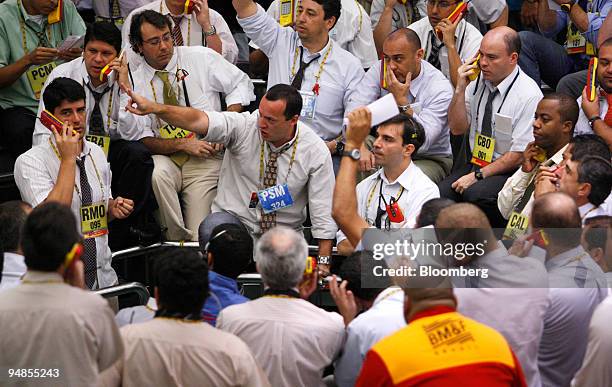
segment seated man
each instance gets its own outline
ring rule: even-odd
[[[387,230],[404,227],[411,228],[415,227],[417,217],[421,210],[421,206],[430,199],[439,197],[439,192],[437,187],[416,165],[411,159],[412,155],[419,150],[426,137],[421,125],[412,118],[403,115],[399,115],[380,124],[377,129],[377,137],[374,143],[373,151],[377,165],[383,166],[380,170],[358,184],[356,188],[359,214],[369,226]],[[338,252],[343,255],[350,255],[355,248],[340,230],[337,235]],[[359,121],[353,119],[349,121],[349,126],[371,126],[371,122],[367,119]],[[350,153],[354,150],[347,147],[346,152]],[[397,213],[393,215],[392,206]]]
[[[135,246],[139,242],[130,232],[130,227],[139,227],[151,204],[152,197],[151,182],[153,163],[149,150],[139,141],[130,141],[137,131],[136,121],[132,115],[123,116],[123,121],[119,121],[121,107],[120,102],[120,83],[129,83],[126,65],[117,58],[121,50],[121,34],[114,24],[106,22],[98,22],[88,26],[84,41],[85,46],[83,57],[60,65],[54,69],[48,77],[45,86],[58,77],[65,77],[73,79],[85,86],[86,102],[87,140],[100,146],[109,160],[112,173],[111,191],[116,195],[132,198],[135,202],[134,211],[128,219],[113,222],[111,226],[110,243],[114,250]],[[51,131],[38,120],[35,126],[32,144],[37,145],[48,141]],[[107,64],[116,74],[101,80],[100,72]],[[37,116],[46,109],[44,101],[40,100]]]
[[[131,99],[126,107],[132,113],[142,115],[153,114],[168,123],[202,135],[206,141],[223,143],[228,148],[220,176],[218,194],[214,201],[211,215],[205,219],[203,227],[211,229],[222,223],[242,223],[253,236],[258,237],[277,224],[300,230],[305,219],[305,207],[309,205],[313,237],[319,240],[319,262],[327,271],[337,228],[331,216],[331,198],[334,185],[332,162],[323,142],[310,128],[298,120],[302,105],[300,95],[296,89],[287,85],[277,85],[268,91],[261,101],[259,110],[253,113],[220,113],[160,104],[148,100],[130,91]]]
[[[530,221],[535,232],[543,231],[548,242],[545,247],[547,253],[546,262],[550,283],[550,306],[544,318],[544,329],[539,349],[538,360],[543,386],[568,386],[572,378],[581,365],[585,353],[588,336],[588,325],[595,308],[606,296],[608,292],[604,274],[598,266],[580,245],[580,231],[581,223],[577,206],[570,197],[562,193],[550,193],[535,199]]]
[[[144,5],[131,11],[126,18],[122,31],[123,43],[126,48],[129,62],[136,67],[143,62],[141,53],[135,49],[130,38],[131,26],[135,16],[146,10],[156,11],[172,20],[171,29],[174,46],[193,46],[208,47],[223,56],[229,63],[236,64],[238,57],[238,48],[227,23],[221,15],[214,10],[209,10],[207,1],[201,1],[194,5],[193,10],[190,14],[185,14],[185,0],[155,0],[153,1],[146,1]]]
[[[519,224],[517,230],[525,231],[528,224],[528,218],[531,211],[536,180],[536,174],[539,170],[539,166],[555,167],[561,164],[564,154],[573,135],[574,129],[578,115],[578,105],[568,96],[558,93],[546,94],[538,104],[532,126],[535,140],[529,143],[524,152],[524,156],[521,168],[514,173],[506,182],[503,188],[499,193],[497,202],[500,212],[505,219],[509,219],[512,228]]]
[[[155,11],[146,10],[132,17],[130,40],[132,46],[145,60],[132,75],[134,82],[133,89],[153,100],[176,106],[190,106],[200,110],[221,111],[220,93],[224,93],[228,111],[239,111],[254,99],[253,85],[245,74],[214,51],[204,47],[173,47],[170,20]],[[138,120],[138,132],[137,137],[153,153],[154,168],[152,178],[153,191],[159,205],[160,225],[167,228],[166,235],[167,240],[197,240],[197,228],[201,221],[209,214],[212,201],[215,197],[222,157],[219,153],[220,148],[200,139],[196,135],[153,116],[148,116]],[[132,115],[123,111],[120,120]],[[123,93],[121,105],[125,106],[127,99]]]
[[[0,325],[5,333],[0,336],[0,363],[16,371],[20,369],[37,369],[45,380],[20,378],[18,385],[55,384],[66,386],[84,386],[97,385],[98,374],[113,365],[123,353],[123,345],[110,308],[103,298],[91,292],[83,290],[84,284],[83,264],[78,255],[81,239],[75,218],[70,208],[56,202],[45,203],[34,209],[25,222],[22,237],[22,244],[27,270],[22,283],[13,288],[0,293]],[[3,384],[15,384],[9,378],[14,375],[7,373]]]
[[[517,33],[508,27],[499,27],[490,31],[484,36],[480,50],[481,58],[479,64],[474,65],[469,62],[460,67],[457,85],[449,110],[449,126],[452,134],[457,135],[469,134],[469,147],[471,151],[471,162],[458,168],[447,178],[439,184],[441,196],[458,202],[463,201],[475,204],[485,212],[494,228],[502,227],[506,224],[497,207],[497,195],[509,177],[522,162],[523,152],[529,142],[533,140],[530,124],[542,94],[538,86],[517,65],[521,46]],[[468,78],[475,75],[478,66],[481,70],[475,83]]]
[[[123,385],[171,386],[186,385],[225,386],[269,386],[268,381],[245,343],[234,335],[218,330],[203,322],[200,312],[208,293],[208,279],[207,266],[196,251],[188,249],[175,249],[170,253],[156,261],[154,294],[159,308],[154,319],[150,321],[126,326],[121,329],[121,334],[125,347],[125,356],[114,367],[103,374],[104,385],[118,386]]]
[[[612,216],[601,216],[592,218],[585,222],[585,227],[582,236],[582,245],[589,254],[601,268],[605,275],[608,285],[609,293],[612,293]]]
[[[215,327],[218,314],[221,310],[231,305],[244,303],[250,300],[241,294],[236,281],[239,275],[243,273],[252,260],[253,254],[253,240],[243,225],[229,224],[222,224],[215,227],[209,235],[202,235],[205,230],[201,227],[199,241],[201,251],[208,260],[209,294],[202,310],[202,315],[204,320]]]
[[[84,138],[86,130],[86,96],[83,86],[70,78],[57,78],[46,87],[43,99],[47,110],[64,123],[61,127],[52,126],[53,137],[20,156],[16,161],[14,174],[22,199],[34,207],[46,201],[56,201],[70,207],[76,219],[80,221],[80,229],[84,237],[84,249],[85,283],[90,290],[114,285],[117,281],[117,277],[111,265],[112,254],[108,244],[108,223],[114,219],[123,219],[130,215],[134,204],[132,200],[119,197],[113,198],[111,194],[111,172],[102,149]]]
[[[264,297],[239,305],[234,305],[222,310],[217,319],[217,328],[232,333],[245,341],[264,370],[273,386],[320,386],[324,370],[340,353],[345,337],[343,318],[339,314],[322,310],[299,296],[298,287],[304,276],[308,257],[308,247],[303,237],[296,232],[285,227],[277,227],[264,234],[259,240],[256,246],[255,260],[265,288]]]
[[[20,242],[23,225],[32,208],[29,204],[22,201],[9,201],[0,204],[0,251],[3,252],[2,262],[0,276],[0,290],[8,289],[17,286],[21,280],[27,269],[25,263],[22,248]]]
[[[482,40],[482,35],[478,29],[461,17],[453,24],[448,18],[456,7],[458,3],[445,1],[427,1],[427,18],[423,18],[409,25],[409,29],[414,30],[420,39],[424,51],[423,58],[439,70],[452,82],[453,86],[456,85],[459,66],[477,54]]]
[[[69,61],[81,56],[82,49],[76,47],[61,51],[57,50],[68,36],[82,36],[85,32],[85,25],[72,1],[62,1],[61,20],[48,22],[49,14],[54,12],[56,2],[33,0],[9,0],[0,4],[0,122],[12,124],[0,126],[0,144],[8,149],[14,159],[32,147],[32,135],[36,119],[35,115],[41,95],[41,90],[47,76],[60,60]]]
[[[501,334],[489,327],[466,317],[456,311],[457,302],[452,289],[405,288],[405,319],[409,325],[378,342],[368,352],[355,387],[415,385],[422,384],[447,385],[527,386],[520,365],[508,343]],[[448,332],[454,332],[449,339]]]
[[[537,25],[541,34],[530,31],[523,31],[519,33],[524,52],[519,59],[519,65],[539,86],[542,80],[554,90],[561,78],[570,73],[585,69],[588,64],[589,57],[595,55],[595,47],[598,40],[598,32],[612,5],[612,0],[602,0],[594,2],[589,0],[557,0],[556,3],[563,4],[560,9],[555,10],[549,9],[549,1],[538,1]],[[567,30],[565,43],[564,47],[553,40],[563,30]]]
[[[612,149],[612,77],[609,76],[612,71],[612,37],[602,43],[598,53],[599,63],[597,69],[597,79],[598,87],[596,97],[594,101],[590,101],[587,97],[585,88],[578,100],[578,104],[581,106],[580,113],[576,127],[575,134],[587,134],[592,133],[596,134],[605,140],[609,147]]]
[[[452,97],[452,89],[450,84],[441,72],[422,59],[423,53],[419,39],[414,31],[407,29],[401,29],[388,36],[383,47],[384,59],[368,71],[359,90],[357,100],[359,105],[366,105],[389,93],[393,94],[401,112],[415,119],[425,130],[425,136],[419,149],[411,156],[416,165],[435,183],[439,182],[450,173],[452,166],[452,157],[447,117],[449,105]],[[363,147],[362,160],[371,159],[371,153]],[[381,66],[386,66],[386,78],[382,84]]]

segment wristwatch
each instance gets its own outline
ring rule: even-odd
[[[566,3],[560,5],[562,11],[569,13],[571,12],[571,9],[576,2],[576,0],[571,0]]]
[[[323,255],[324,256],[319,255],[317,259],[317,264],[320,265],[330,265],[331,263],[331,258],[332,257]]]
[[[211,25],[211,29],[208,31],[203,31],[203,32],[206,37],[215,35],[217,33],[216,29],[214,25]]]
[[[335,153],[333,154],[338,155],[339,155],[343,154],[345,145],[344,142],[340,141],[336,141]]]
[[[594,124],[597,120],[601,120],[602,118],[600,116],[596,115],[588,119],[589,124],[592,130],[594,125]]]
[[[398,105],[398,110],[399,108],[400,113],[406,113],[410,108],[410,104],[406,105]]]
[[[477,170],[476,172],[475,170],[475,176],[476,180],[478,180],[479,181],[484,179],[484,176],[481,170]]]
[[[349,150],[342,150],[344,151],[340,154],[344,157],[345,156],[347,156],[357,161],[360,160],[361,156],[360,150],[356,148],[355,149]]]

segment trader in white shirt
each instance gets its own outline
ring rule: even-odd
[[[445,75],[456,86],[458,69],[460,65],[477,54],[483,36],[478,29],[461,17],[453,24],[448,18],[458,4],[445,1],[435,3],[427,1],[427,18],[423,18],[409,25],[408,28],[416,32],[420,39],[424,52],[423,57],[431,64]]]
[[[144,61],[131,45],[130,35],[134,33],[131,29],[132,21],[135,15],[146,10],[153,10],[165,15],[173,21],[171,29],[174,46],[202,46],[210,48],[222,55],[229,62],[235,64],[238,58],[238,48],[227,23],[219,13],[214,10],[208,8],[207,0],[194,0],[194,11],[189,14],[184,14],[185,0],[156,0],[134,10],[126,17],[122,32],[122,38],[124,45],[127,49],[128,61],[133,70]]]
[[[310,126],[327,144],[330,152],[335,153],[335,140],[341,136],[345,112],[351,111],[356,105],[354,99],[364,74],[360,61],[351,54],[341,48],[339,44],[329,37],[329,31],[334,27],[341,11],[340,0],[302,0],[298,8],[295,32],[291,27],[282,27],[252,0],[238,0],[233,2],[238,14],[238,20],[248,37],[253,40],[270,60],[268,80],[268,89],[279,83],[290,84],[301,92],[303,103],[300,120]]]
[[[373,152],[376,160],[376,164],[382,166],[380,170],[358,184],[356,188],[359,214],[369,226],[387,230],[405,227],[414,228],[422,205],[428,200],[439,197],[439,192],[437,186],[412,162],[411,157],[424,142],[426,136],[422,126],[412,118],[404,115],[399,115],[380,124],[377,129],[377,137],[373,146]],[[349,255],[355,248],[340,230],[337,236],[338,252],[343,255]]]
[[[204,47],[173,47],[170,20],[156,11],[146,10],[133,17],[131,43],[143,56],[145,60],[139,68],[133,72],[134,90],[157,102],[181,106],[191,106],[199,110],[221,111],[220,93],[224,93],[228,111],[239,111],[255,99],[252,83],[245,74],[214,51]],[[152,115],[138,118],[139,138],[153,155],[154,167],[152,179],[153,189],[159,205],[161,225],[167,228],[166,237],[171,240],[197,240],[199,223],[208,215],[216,190],[222,158],[219,148],[197,138],[195,134],[173,126]],[[122,93],[122,107],[127,103],[127,95]],[[131,114],[122,110],[122,116]]]
[[[443,74],[423,59],[423,50],[418,37],[413,30],[403,29],[394,32],[387,37],[383,46],[384,59],[367,72],[358,93],[357,101],[364,106],[391,92],[401,112],[415,119],[425,130],[424,142],[412,156],[414,163],[436,184],[450,174],[452,166],[452,157],[447,116],[452,94],[452,87]],[[361,149],[364,170],[368,168],[367,161],[373,157],[370,151],[365,147]],[[381,74],[383,66],[386,66],[384,82]]]
[[[98,0],[94,1],[92,0],[92,4],[96,17],[95,21],[98,22],[102,21],[114,23],[121,31],[126,17],[135,9],[145,5],[151,2],[150,0]]]
[[[0,248],[3,252],[3,256],[0,275],[0,290],[8,289],[17,286],[20,282],[27,269],[20,243],[21,235],[21,231],[27,217],[32,210],[32,208],[28,203],[17,200],[0,203]]]
[[[473,203],[483,209],[494,228],[503,227],[507,224],[497,208],[497,196],[509,176],[521,165],[524,150],[533,139],[531,124],[538,103],[543,94],[537,84],[519,68],[520,39],[515,31],[507,27],[498,27],[488,32],[483,38],[480,49],[481,57],[478,67],[469,62],[459,67],[459,78],[449,110],[449,126],[452,134],[459,135],[469,134],[470,158],[467,152],[457,155],[461,162],[468,161],[466,165],[458,165],[452,174],[439,184],[441,196],[454,200]],[[479,75],[474,83],[468,77],[473,76],[479,70]]]

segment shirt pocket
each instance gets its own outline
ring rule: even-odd
[[[344,110],[344,88],[337,84],[327,81],[321,81],[320,86],[320,93],[317,100],[316,114],[324,118],[331,119],[343,116]]]
[[[495,113],[495,140],[496,142],[495,151],[500,154],[504,154],[510,149],[512,140],[512,127],[513,123],[512,121],[512,117],[498,113]]]

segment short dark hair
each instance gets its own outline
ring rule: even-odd
[[[553,100],[558,102],[558,112],[563,122],[568,121],[572,122],[572,129],[569,135],[572,135],[575,126],[578,120],[579,114],[580,109],[576,100],[564,93],[553,92],[551,93],[545,94],[542,100]]]
[[[275,101],[282,100],[286,102],[286,106],[284,114],[286,120],[290,120],[297,115],[299,116],[302,109],[302,98],[297,89],[289,85],[283,84],[277,84],[269,89],[265,95],[266,99],[269,101]]]
[[[166,26],[171,32],[172,28],[172,23],[169,17],[165,16],[158,12],[151,10],[145,10],[133,16],[130,27],[129,38],[129,42],[134,51],[139,52],[138,46],[143,44],[141,26],[146,22],[161,30]]]
[[[213,271],[224,276],[235,279],[245,270],[252,260],[253,256],[253,240],[244,226],[227,223],[216,226],[212,231],[208,246],[207,252],[211,253],[213,257]]]
[[[607,215],[604,215],[591,218],[585,220],[585,226],[588,226],[584,229],[583,236],[588,249],[601,248],[605,254],[606,253],[606,249],[608,234],[608,230],[612,225],[612,217]]]
[[[55,79],[48,85],[47,85],[43,94],[43,101],[45,105],[45,109],[52,113],[63,101],[76,102],[81,100],[86,101],[86,95],[83,86],[76,81],[72,79],[64,77],[60,77]]]
[[[332,17],[335,17],[335,22],[332,28],[335,26],[341,14],[341,0],[312,0],[323,6],[324,12],[324,20],[328,20]]]
[[[208,273],[208,268],[207,264],[198,251],[187,248],[171,248],[163,251],[155,261],[155,285],[158,290],[160,309],[168,314],[191,315],[200,315],[209,290]]]
[[[413,154],[416,154],[425,141],[425,137],[426,135],[423,126],[413,118],[404,114],[399,114],[383,122],[376,127],[377,130],[379,127],[391,124],[403,124],[402,139],[402,145],[414,144],[415,149]]]
[[[121,32],[114,23],[106,22],[96,22],[88,25],[84,40],[85,47],[91,41],[101,41],[106,43],[112,46],[116,50],[117,56],[121,50],[122,42]]]
[[[386,268],[384,260],[377,261],[373,257],[373,253],[369,251],[358,251],[345,258],[342,262],[338,271],[338,276],[347,281],[347,290],[349,290],[357,297],[363,300],[372,301],[386,288],[391,285],[389,277],[385,276],[376,278],[372,275],[374,266],[382,266]],[[367,286],[361,282],[367,280]],[[375,280],[377,283],[370,283],[371,281]]]
[[[389,34],[388,39],[394,39],[400,36],[406,39],[406,40],[415,50],[419,50],[422,46],[422,43],[417,33],[411,29],[407,28],[401,28]]]
[[[20,245],[20,239],[23,226],[27,217],[26,209],[32,208],[28,203],[18,200],[1,203],[0,206],[0,252],[14,252],[18,250]]]
[[[612,166],[609,159],[605,159],[599,156],[587,156],[578,161],[580,164],[578,168],[578,183],[589,183],[591,186],[591,191],[588,197],[589,202],[597,207],[602,204],[610,194],[612,187]]]
[[[55,271],[63,264],[68,253],[76,243],[81,241],[81,237],[78,231],[75,215],[69,207],[56,202],[46,202],[33,209],[23,226],[21,243],[27,269],[49,272]]]
[[[445,208],[449,207],[457,203],[451,199],[443,198],[435,198],[427,201],[422,205],[421,210],[418,216],[416,228],[420,228],[432,225],[434,225],[440,212]]]
[[[575,161],[590,156],[598,156],[608,160],[612,159],[612,154],[608,145],[600,136],[593,134],[583,134],[572,137],[569,144],[573,144],[571,151],[572,154],[571,159]]]
[[[507,51],[510,55],[515,52],[519,55],[520,55],[521,49],[521,42],[519,34],[516,31],[512,30],[512,31],[507,33],[503,35],[504,42],[506,46]]]

